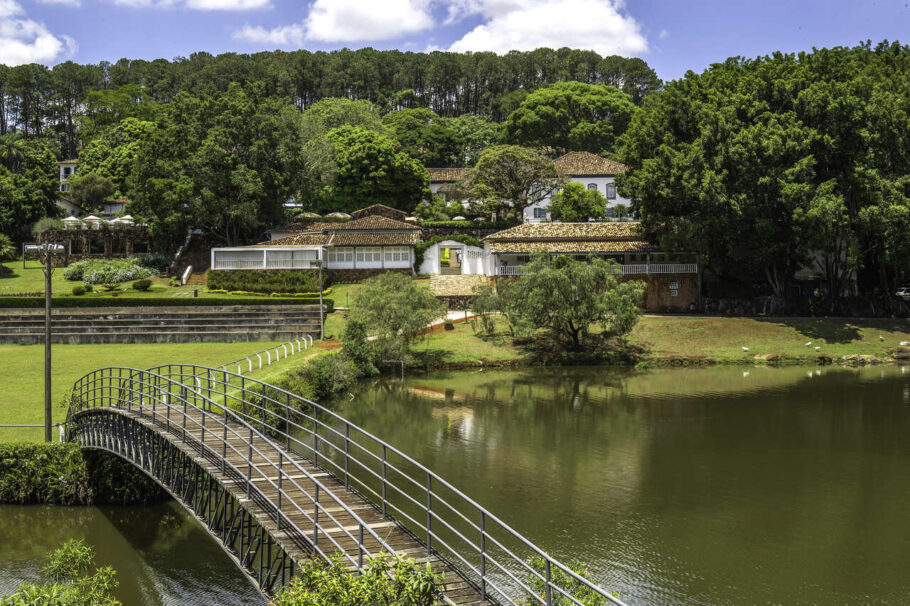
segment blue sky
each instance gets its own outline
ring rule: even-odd
[[[305,48],[313,50],[367,46],[419,51],[441,49],[505,52],[510,49],[528,50],[539,46],[587,48],[606,54],[643,57],[665,79],[680,77],[687,70],[701,71],[711,63],[736,55],[751,57],[777,51],[809,50],[814,46],[855,45],[858,41],[910,38],[910,1],[785,0],[709,0],[698,2],[663,0],[0,0],[0,62],[11,65],[33,61],[49,65],[69,59],[84,63],[121,58],[171,58],[201,50],[213,53]]]

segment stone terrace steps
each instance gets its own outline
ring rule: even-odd
[[[319,335],[319,314],[317,305],[264,306],[218,306],[206,307],[90,308],[54,310],[52,320],[53,342],[63,344],[97,344],[286,341],[306,335]],[[44,342],[44,312],[40,309],[8,309],[0,311],[0,344],[38,344]]]

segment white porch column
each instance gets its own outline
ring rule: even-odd
[[[263,269],[267,269],[267,249],[263,249],[263,253],[262,266]]]

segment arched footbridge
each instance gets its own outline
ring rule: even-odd
[[[75,383],[66,424],[66,437],[87,449],[105,450],[127,460],[158,482],[206,527],[228,554],[264,595],[273,595],[289,582],[301,560],[341,557],[352,570],[363,569],[371,559],[394,553],[428,563],[445,577],[444,600],[457,605],[582,604],[582,595],[597,596],[600,603],[622,605],[621,601],[551,557],[448,482],[396,448],[325,407],[268,384],[229,371],[191,365],[167,365],[148,370],[108,367],[88,374]]]

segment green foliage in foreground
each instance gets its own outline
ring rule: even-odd
[[[117,606],[121,603],[113,598],[112,592],[119,584],[116,578],[116,572],[110,567],[102,567],[95,570],[94,574],[88,574],[94,565],[95,559],[94,549],[80,539],[66,542],[62,547],[48,554],[47,562],[42,571],[48,582],[23,584],[11,595],[0,597],[0,606]]]
[[[314,559],[302,564],[297,577],[292,580],[290,586],[271,602],[271,606],[377,606],[381,605],[414,606],[434,606],[441,603],[444,576],[434,573],[428,564],[425,568],[419,567],[414,560],[382,554],[372,560],[360,575],[352,574],[340,559],[335,559],[329,565]]]
[[[557,568],[551,566],[550,575],[551,583],[573,596],[578,601],[573,601],[555,590],[551,590],[551,601],[547,602],[555,606],[567,606],[581,604],[585,606],[608,606],[610,602],[596,591],[592,589],[585,583]],[[547,586],[544,579],[546,574],[546,560],[540,556],[535,556],[530,559],[528,563],[537,574],[528,574],[529,585],[540,598],[546,603]],[[586,580],[590,580],[590,575],[581,563],[570,567],[578,576]],[[527,600],[528,605],[541,603],[536,600]]]

